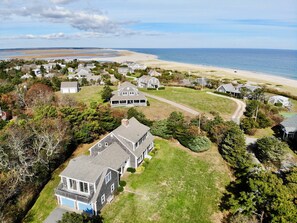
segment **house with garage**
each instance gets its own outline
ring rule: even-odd
[[[61,87],[60,89],[62,94],[69,93],[77,93],[79,91],[78,82],[76,81],[72,82],[61,82]]]
[[[112,93],[113,95],[110,100],[111,107],[130,106],[128,107],[135,106],[147,106],[147,99],[143,93],[139,91],[137,87],[129,82],[125,82],[121,84],[120,84],[117,90]]]
[[[149,157],[148,153],[154,148],[153,137],[150,132],[150,128],[140,123],[134,117],[130,119],[123,119],[120,126],[90,148],[90,156],[83,155],[71,160],[68,165],[60,175],[61,180],[55,192],[59,205],[78,211],[86,212],[92,214],[98,214],[102,207],[113,200],[114,194],[118,187],[121,175],[125,172],[128,167],[137,168],[142,162],[144,158]]]
[[[150,76],[146,75],[145,75],[141,76],[141,77],[137,79],[138,87],[143,88],[153,88],[158,89],[161,85],[160,86],[160,81],[155,77]]]
[[[282,122],[280,124],[281,129],[283,133],[282,138],[285,140],[297,138],[297,114],[294,115],[286,119]]]

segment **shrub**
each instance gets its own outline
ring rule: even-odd
[[[165,87],[163,86],[161,87],[159,87],[158,90],[165,90]]]
[[[120,185],[117,189],[117,193],[118,191],[119,193],[124,191],[124,188],[121,186]]]
[[[131,173],[135,173],[136,172],[135,168],[130,167],[126,169],[128,170],[127,171]]]
[[[142,173],[145,169],[145,167],[146,166],[142,165],[138,167],[136,171],[138,173]]]
[[[125,187],[127,183],[125,182],[127,181],[120,181],[119,184],[121,187]]]
[[[147,90],[156,90],[156,88],[147,88]]]
[[[187,147],[191,150],[195,152],[200,152],[208,150],[211,146],[211,143],[209,139],[205,136],[197,136],[199,137],[194,137],[192,140],[188,141],[188,143]]]
[[[167,128],[167,120],[162,120],[158,121],[155,121],[152,126],[151,131],[152,134],[156,136],[159,136],[165,139],[168,139],[172,137],[172,136],[169,132]]]
[[[278,107],[282,107],[283,105],[283,104],[279,102],[274,104],[274,105]]]

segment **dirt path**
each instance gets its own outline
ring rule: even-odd
[[[231,120],[237,123],[238,124],[240,123],[240,119],[243,114],[245,110],[246,104],[242,101],[241,100],[226,96],[222,95],[220,95],[210,92],[206,92],[209,94],[219,97],[227,98],[233,101],[237,104],[237,108],[233,114]]]
[[[150,97],[163,102],[169,104],[178,108],[192,114],[196,116],[200,114],[200,113],[195,110],[183,105],[161,97],[155,96],[147,93],[143,93],[146,95],[144,96]]]

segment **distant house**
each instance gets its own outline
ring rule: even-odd
[[[26,74],[22,76],[21,75],[21,79],[26,79],[33,78],[32,75],[28,74]]]
[[[180,79],[180,83],[179,81],[180,85],[189,87],[194,86],[193,82],[191,80],[187,79],[182,79],[181,81]]]
[[[139,77],[137,81],[138,83],[138,87],[143,88],[153,88],[158,89],[160,86],[160,82],[156,77],[152,77],[147,75],[146,75]]]
[[[90,156],[85,155],[72,159],[64,170],[60,175],[61,181],[55,191],[56,196],[59,204],[73,210],[77,210],[97,215],[102,207],[113,200],[114,194],[118,187],[121,175],[125,172],[128,167],[137,168],[142,162],[144,158],[149,157],[148,153],[154,148],[153,138],[148,127],[140,123],[134,117],[128,120],[123,118],[121,125],[89,149],[90,151]]]
[[[294,139],[292,138],[297,137],[297,114],[295,114],[295,115],[287,119],[280,123],[281,128],[283,132],[283,139]]]
[[[78,82],[61,82],[61,93],[65,94],[66,93],[77,93],[79,89],[78,86]]]
[[[289,99],[289,98],[283,96],[275,95],[277,96],[273,96],[269,98],[268,103],[274,104],[281,103],[283,107],[291,107],[292,104],[291,103]]]
[[[128,73],[132,74],[133,72],[134,74],[134,70],[128,67],[119,67],[118,69],[118,73],[123,74],[121,75],[127,76]]]
[[[148,72],[149,76],[155,76],[156,77],[161,76],[161,73],[157,72],[157,71],[153,69]]]
[[[120,85],[119,84],[118,90],[113,92],[113,95],[111,99],[110,98],[111,107],[128,106],[147,106],[147,100],[144,94],[143,93],[138,91],[137,87],[129,82],[125,82]]]
[[[201,77],[203,78],[197,78],[195,82],[199,85],[203,87],[210,85],[209,84],[209,79],[207,78]]]
[[[218,87],[217,90],[219,92],[225,93],[235,96],[239,96],[241,93],[239,89],[235,87],[230,83],[228,84],[224,84]]]
[[[145,70],[147,67],[145,65],[136,63],[131,61],[127,61],[120,64],[123,66],[125,66],[132,69],[134,73],[134,70]]]

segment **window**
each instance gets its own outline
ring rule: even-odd
[[[105,146],[108,146],[108,142],[105,142]]]
[[[114,189],[114,182],[111,186],[111,193],[113,193]]]
[[[84,182],[81,182],[79,183],[80,187],[80,191],[86,193],[88,193],[88,184]]]
[[[105,201],[105,195],[104,193],[101,197],[101,203],[102,205]]]
[[[102,146],[100,142],[98,145],[99,148]]]
[[[111,172],[109,172],[105,177],[105,183],[107,184],[111,179]]]
[[[75,180],[71,179],[69,179],[69,188],[73,190],[77,190],[77,185]]]

